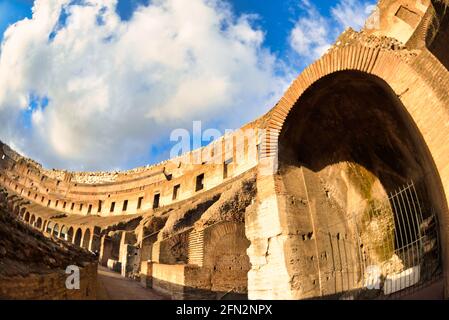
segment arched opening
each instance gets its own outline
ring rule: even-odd
[[[93,252],[95,252],[99,253],[101,244],[101,228],[97,226],[95,228],[94,226],[94,231],[92,237],[91,246],[90,250]]]
[[[247,251],[250,244],[249,240],[246,238],[244,224],[232,222],[223,222],[208,228],[204,231],[207,241],[204,245],[204,265],[210,272],[211,291],[216,294],[214,299],[248,299],[248,272],[251,266]]]
[[[26,212],[24,216],[24,221],[28,223],[30,219],[30,213],[28,212]]]
[[[35,220],[36,220],[34,215],[32,215],[30,219],[30,225],[34,227]]]
[[[51,221],[50,220],[47,224],[45,232],[51,235],[53,234],[53,229],[55,225],[55,223]]]
[[[67,226],[62,226],[59,236],[61,238],[65,240],[67,240],[67,234],[68,230]]]
[[[74,231],[73,227],[70,227],[68,230],[66,239],[68,242],[72,242],[73,241],[73,237]]]
[[[55,237],[59,237],[59,224],[56,223],[53,228],[52,235]]]
[[[82,231],[81,228],[78,228],[75,234],[74,243],[77,246],[81,246],[82,235]]]
[[[38,216],[36,223],[36,228],[41,229],[42,227],[42,219],[39,217]]]
[[[86,229],[84,233],[82,244],[82,247],[86,249],[89,249],[89,246],[91,234],[90,229]]]
[[[423,139],[402,103],[389,86],[380,78],[356,71],[343,71],[326,76],[315,83],[302,95],[288,115],[279,137],[279,173],[281,177],[287,217],[291,234],[298,234],[288,252],[287,268],[292,278],[292,288],[303,298],[310,298],[349,295],[354,298],[360,298],[391,294],[426,283],[441,275],[441,268],[437,217],[442,205],[442,190],[440,178]]]

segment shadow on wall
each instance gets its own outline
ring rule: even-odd
[[[441,203],[442,188],[438,173],[422,136],[402,103],[387,83],[377,77],[356,71],[340,71],[325,77],[313,84],[299,99],[287,118],[279,138],[279,170],[283,189],[281,193],[285,203],[290,234],[299,234],[286,245],[286,264],[292,279],[292,287],[303,298],[331,296],[337,292],[349,291],[363,283],[365,262],[374,265],[390,266],[390,273],[398,271],[406,264],[397,250],[411,245],[414,238],[407,235],[399,241],[406,229],[410,213],[396,210],[389,194],[395,192],[412,181],[420,195],[419,202],[423,209],[423,219],[431,218]],[[383,201],[387,201],[386,210],[377,210]],[[410,201],[408,207],[419,203]],[[388,246],[386,252],[379,252]],[[400,263],[394,264],[399,259]]]
[[[342,71],[323,78],[310,87],[300,99],[289,115],[279,138],[280,144],[279,160],[281,170],[283,165],[302,166],[314,172],[319,172],[331,165],[346,162],[356,163],[371,172],[381,183],[387,194],[391,193],[411,181],[420,182],[417,186],[425,197],[424,201],[435,203],[441,192],[441,182],[432,159],[422,136],[400,100],[389,86],[379,78],[356,71]]]
[[[162,294],[171,296],[172,299],[177,300],[248,300],[248,294],[241,294],[230,291],[226,292],[222,291],[214,291],[197,288],[193,287],[185,286],[159,279],[153,277],[153,289],[158,292]]]
[[[449,40],[449,3],[442,1],[432,1],[433,7],[435,9],[436,15],[432,17],[432,19],[430,22],[430,26],[427,32],[425,41],[428,48],[449,71],[449,53],[447,49],[447,44]]]

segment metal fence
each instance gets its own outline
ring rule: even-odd
[[[389,299],[408,294],[441,277],[441,267],[437,217],[425,196],[412,181],[389,195],[387,199],[363,205],[365,209],[346,217],[346,219],[319,229],[317,242],[320,252],[329,252],[330,257],[326,258],[326,262],[320,261],[319,273],[320,281],[320,292],[323,297],[333,297],[341,299]]]

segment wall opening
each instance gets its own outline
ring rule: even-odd
[[[159,208],[160,202],[160,193],[158,193],[154,195],[153,202],[153,209]]]
[[[82,243],[82,247],[86,249],[90,249],[89,247],[91,235],[90,229],[86,229],[83,237]]]
[[[82,231],[81,228],[78,228],[75,234],[74,243],[77,246],[81,246],[82,235]]]
[[[55,223],[51,221],[50,220],[47,224],[46,228],[46,232],[51,235],[52,235],[53,231],[53,230]]]
[[[227,160],[223,163],[223,179],[227,179],[229,175],[229,169],[230,165],[233,161],[233,159],[231,158]]]
[[[199,191],[203,189],[204,187],[204,173],[199,175],[196,178],[196,180],[195,191]]]
[[[33,226],[34,226],[35,221],[35,217],[36,216],[32,215],[30,221],[30,225]]]
[[[52,234],[54,237],[58,237],[59,235],[59,225],[57,224],[55,224],[53,228],[53,230]]]
[[[111,204],[110,211],[111,213],[115,211],[115,202],[112,202]]]
[[[42,227],[42,219],[39,217],[36,222],[36,228],[41,229]]]
[[[138,210],[142,208],[143,197],[139,197],[138,199],[137,206],[137,210]]]
[[[179,195],[180,185],[180,184],[176,185],[175,185],[173,189],[172,201],[173,200],[177,200]]]
[[[68,236],[68,230],[67,226],[62,226],[59,236],[62,239],[67,240]]]
[[[73,235],[74,231],[73,227],[70,227],[68,230],[66,239],[68,242],[72,242],[73,238]]]
[[[288,116],[279,137],[279,173],[282,178],[282,194],[293,233],[299,234],[291,240],[296,250],[286,254],[291,258],[288,269],[293,279],[292,289],[304,292],[302,298],[332,297],[371,298],[414,289],[442,275],[437,218],[441,205],[442,188],[435,166],[423,139],[402,103],[387,84],[379,78],[356,71],[342,71],[323,78],[310,87],[301,97]],[[295,256],[303,260],[306,253],[310,257],[307,264],[297,265]],[[367,290],[373,282],[376,290]]]
[[[123,205],[122,211],[127,211],[128,204],[128,200],[124,200]]]

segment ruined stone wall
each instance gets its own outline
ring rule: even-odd
[[[270,134],[250,141],[246,147],[227,150],[224,137],[209,146],[156,165],[122,172],[100,173],[79,173],[45,169],[4,146],[0,162],[0,183],[17,197],[15,209],[30,220],[34,210],[40,214],[49,212],[42,231],[53,233],[57,214],[93,216],[146,215],[160,219],[157,227],[143,225],[136,244],[122,243],[122,254],[109,254],[120,261],[129,251],[124,246],[133,245],[140,249],[140,259],[147,267],[139,271],[152,280],[153,287],[174,297],[214,296],[223,290],[248,291],[249,299],[314,298],[357,288],[361,272],[355,257],[356,246],[347,242],[355,232],[348,219],[353,214],[363,217],[367,204],[411,179],[422,178],[421,185],[427,193],[426,201],[439,218],[441,253],[447,280],[449,260],[449,212],[448,208],[449,180],[449,112],[447,46],[447,1],[409,0],[383,0],[379,2],[380,25],[374,29],[364,28],[360,33],[348,29],[326,54],[303,71],[272,110],[260,119],[242,128],[268,129]],[[293,157],[282,149],[283,130],[296,129],[290,137],[295,140]],[[233,231],[212,242],[208,236],[223,223],[238,225]],[[381,229],[378,236],[368,228],[362,236],[364,242],[383,242],[386,231]],[[363,172],[360,184],[348,174],[349,163],[355,162]],[[242,186],[239,175],[257,168],[257,179]],[[342,257],[333,254],[343,246],[350,254],[345,261],[328,266]],[[225,161],[241,157],[244,161],[228,165],[228,177],[224,175]],[[203,189],[197,190],[196,178],[204,173]],[[307,112],[289,122],[288,117],[304,108]],[[348,273],[359,277],[352,287],[346,279]],[[245,270],[250,267],[247,289],[242,280]],[[309,133],[304,140],[296,140],[303,132]],[[154,208],[155,198],[159,193],[159,208]],[[250,149],[260,150],[255,157],[251,157]],[[320,233],[328,236],[327,240],[317,240]],[[180,188],[176,198],[172,193],[178,184]],[[23,207],[22,201],[31,201],[30,207]],[[243,238],[241,230],[243,223],[246,230]],[[31,212],[21,212],[22,208],[30,208]],[[210,158],[219,158],[218,164]],[[218,152],[211,152],[218,145]]]
[[[23,277],[16,277],[0,278],[0,299],[36,300],[95,300],[97,295],[97,263],[92,263],[80,268],[80,289],[68,290],[65,283],[68,275],[62,270],[46,274],[33,274]]]
[[[31,161],[11,152],[9,148],[5,145],[0,162],[1,166],[6,168],[0,172],[0,183],[15,191],[21,196],[40,205],[68,214],[97,215],[103,216],[137,214],[146,212],[155,208],[155,196],[159,197],[158,206],[164,206],[188,199],[198,194],[211,189],[240,174],[256,166],[258,161],[257,148],[259,141],[257,130],[259,120],[243,127],[234,133],[218,140],[205,147],[153,166],[140,168],[123,172],[101,173],[76,173],[57,170],[47,170]],[[204,174],[203,187],[198,190],[196,180],[200,174]],[[174,196],[175,185],[178,190]]]
[[[448,197],[449,191],[449,133],[447,123],[449,117],[448,100],[449,75],[443,59],[437,57],[422,44],[428,27],[429,1],[386,1],[380,1],[381,28],[360,33],[346,32],[333,49],[303,71],[290,87],[272,111],[268,124],[272,131],[266,147],[262,149],[261,162],[274,165],[272,174],[262,174],[260,168],[257,183],[257,213],[246,217],[246,233],[251,243],[248,253],[253,267],[248,275],[250,299],[291,299],[326,296],[331,291],[350,290],[343,279],[335,281],[336,274],[329,274],[326,265],[325,245],[321,245],[316,237],[320,228],[327,231],[325,219],[341,224],[338,217],[343,217],[338,203],[331,205],[324,186],[331,186],[331,176],[322,176],[319,172],[332,164],[353,160],[371,170],[388,193],[406,184],[406,180],[419,181],[420,188],[425,190],[424,202],[429,212],[435,212],[440,223],[439,234],[445,279],[447,279],[449,255],[447,230],[449,223]],[[286,173],[287,180],[283,179],[282,165],[278,146],[287,141],[282,132],[291,128],[297,130],[293,137],[309,134],[311,143],[303,141],[295,145],[297,163],[292,165],[304,171],[295,181],[294,172]],[[348,84],[340,94],[331,84],[320,86],[323,81],[353,72],[363,76],[357,83],[369,90],[360,95]],[[400,110],[399,114],[365,122],[366,126],[361,131],[354,129],[378,106],[384,106],[392,102],[396,105],[387,110]],[[346,240],[343,230],[330,229],[328,244],[340,249]],[[383,95],[382,102],[371,105],[374,96],[381,92],[369,83],[372,76],[392,92]],[[382,242],[389,233],[385,229],[375,234],[367,229],[362,241]],[[319,113],[321,105],[328,111],[332,109],[332,99],[337,96],[335,114],[328,118]],[[350,262],[346,266],[336,263],[335,272],[358,266]],[[291,122],[287,120],[294,112],[310,110]],[[363,113],[346,112],[352,106],[363,106]],[[443,28],[438,33],[443,39],[447,28]],[[449,293],[449,285],[446,280],[446,297]],[[362,103],[356,101],[364,97],[369,99]],[[382,125],[379,130],[373,130],[376,124]],[[441,15],[433,15],[435,19],[441,21]],[[311,91],[317,94],[309,101]],[[444,1],[431,1],[433,6]],[[320,187],[320,179],[328,182]],[[390,137],[379,138],[388,133],[392,133]],[[307,199],[310,194],[322,194]],[[338,150],[334,147],[341,144],[342,149]],[[293,185],[289,192],[286,184]],[[333,92],[326,96],[326,90]]]

